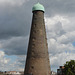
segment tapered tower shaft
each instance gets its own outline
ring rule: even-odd
[[[47,44],[46,33],[45,29],[44,16],[44,9],[41,7],[40,11],[39,9],[35,7],[34,9],[33,7],[33,15],[31,28],[29,42],[27,55],[25,69],[25,74],[40,75],[50,75],[50,69],[49,60],[48,49]]]

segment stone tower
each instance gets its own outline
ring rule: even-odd
[[[44,19],[44,15],[45,9],[44,11],[44,6],[39,3],[38,3],[34,5],[32,10],[33,14],[33,16],[31,28],[29,42],[27,55],[25,68],[24,75],[51,75],[50,70],[49,56],[48,53],[47,41],[46,36],[45,26]]]

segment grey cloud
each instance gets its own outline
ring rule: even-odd
[[[47,27],[46,30],[47,28],[47,36],[49,40],[51,38],[57,39],[57,37],[59,37],[67,32],[63,29],[62,24],[59,20],[56,24],[52,25],[52,27],[50,26],[50,28],[51,29],[48,29],[49,27]]]
[[[71,43],[75,41],[75,31],[71,31],[73,32],[69,32],[63,35],[58,38],[57,37],[58,42],[63,43],[61,44],[66,44]]]
[[[0,41],[3,41],[2,44],[3,49],[7,55],[26,55],[28,42],[28,37],[25,37],[29,35],[32,17],[31,14],[32,16],[32,6],[36,3],[37,3],[36,1],[32,0],[29,1],[20,6],[16,6],[19,4],[13,6],[9,4],[7,5],[1,6],[0,4]],[[46,11],[45,10],[45,15],[48,15],[49,17],[53,16],[57,14],[67,15],[71,17],[70,15],[73,15],[74,17],[75,11],[75,0],[40,0],[40,4],[41,2],[44,6]],[[63,44],[58,43],[57,38],[63,35],[64,33],[65,35],[65,32],[62,27],[62,25],[59,21],[55,26],[54,24],[54,30],[55,31],[51,30],[47,33],[51,33],[46,35],[48,35],[48,41],[50,38],[54,38],[56,40],[55,44],[49,42],[47,43],[51,46],[49,48],[49,52],[53,54],[53,55],[59,53],[59,54],[64,51],[67,50],[71,49],[69,50],[71,50],[72,47],[70,48],[71,45],[66,46],[64,43],[65,47],[66,48],[63,48]],[[24,60],[19,60],[19,59],[17,60],[21,63],[24,63]],[[19,64],[18,64],[21,68],[22,65],[22,67],[25,65]],[[54,67],[53,65],[52,67]],[[56,65],[55,67],[57,67]],[[52,44],[52,47],[51,45]]]
[[[47,0],[49,1],[44,0],[43,3],[41,0],[40,2],[45,6],[46,14],[50,16],[57,14],[68,15],[70,15],[71,13],[71,15],[75,13],[75,9],[74,11],[75,7],[75,1],[73,0]]]
[[[63,28],[62,25],[61,21],[60,23],[59,21],[56,25],[55,23],[53,30],[56,34],[56,35],[60,36],[66,33]]]
[[[31,22],[31,14],[29,13],[30,7],[29,10],[28,9],[27,11],[28,7],[27,8],[25,4],[21,6],[13,6],[13,8],[10,4],[10,6],[7,5],[2,8],[1,6],[0,11],[1,11],[0,16],[0,39],[5,39],[10,38],[16,36],[27,36],[29,34]]]
[[[30,28],[31,22],[32,8],[32,7],[36,2],[32,0],[33,1],[29,1],[25,3],[22,4],[24,5],[19,6],[15,5],[13,6],[9,4],[4,6],[0,5],[1,6],[0,9],[1,13],[0,11],[0,39],[4,39],[9,38],[16,36],[24,36],[29,35]],[[75,5],[75,1],[73,0],[65,0],[67,1],[63,0],[49,0],[51,1],[47,0],[49,1],[43,0],[45,1],[40,1],[40,4],[41,2],[44,6],[46,11],[45,15],[47,15],[51,16],[57,14],[61,14],[59,13],[66,14],[64,13],[68,14],[72,14],[71,13],[73,14],[75,11],[74,12]]]
[[[0,39],[5,39],[9,38],[8,39],[7,41],[6,40],[3,46],[4,50],[5,48],[5,53],[10,55],[13,54],[11,55],[16,54],[14,55],[18,54],[21,55],[19,54],[24,54],[25,47],[28,45],[24,42],[24,41],[23,39],[17,40],[16,39],[16,38],[12,41],[9,40],[13,38],[11,37],[23,37],[29,35],[30,28],[31,24],[32,7],[36,2],[28,1],[29,2],[22,4],[24,5],[19,6],[15,5],[16,6],[6,5],[0,8],[1,11],[0,16]],[[72,9],[71,8],[71,4],[74,8],[74,2],[73,0],[71,1],[59,0],[61,1],[57,0],[52,0],[48,1],[44,0],[43,2],[41,1],[39,2],[43,4],[46,10],[46,13],[44,14],[49,15],[55,14],[59,13],[58,14],[62,12],[63,14],[68,11],[69,14],[70,12],[68,8]],[[55,26],[54,28],[56,29],[52,30],[49,31],[50,35],[48,34],[46,34],[50,37],[47,39],[53,38],[57,38],[57,36],[61,36],[61,35],[65,34],[65,32],[62,27],[62,25],[59,21]],[[8,44],[7,42],[8,40],[9,42]],[[73,13],[75,12],[73,11],[72,11]],[[53,35],[54,32],[55,35]],[[52,33],[52,36],[51,34]]]
[[[11,40],[7,40],[2,42],[2,46],[4,50],[7,55],[25,55],[27,52],[28,38],[29,37],[17,37],[13,38],[9,39]]]

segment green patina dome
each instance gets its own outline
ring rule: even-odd
[[[44,12],[45,11],[44,6],[39,3],[38,3],[34,5],[32,9],[32,11],[40,10]]]

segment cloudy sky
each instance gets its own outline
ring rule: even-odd
[[[29,36],[31,24],[32,18],[32,9],[33,5],[37,3],[37,0],[0,0],[0,71],[5,71],[5,70],[9,71],[12,70],[23,71],[24,69],[26,55],[28,43]],[[56,70],[59,66],[64,64],[65,62],[73,59],[74,61],[75,59],[75,0],[39,0],[40,3],[44,5],[45,9],[45,21],[47,37],[48,47],[50,59],[51,70],[56,71]]]

